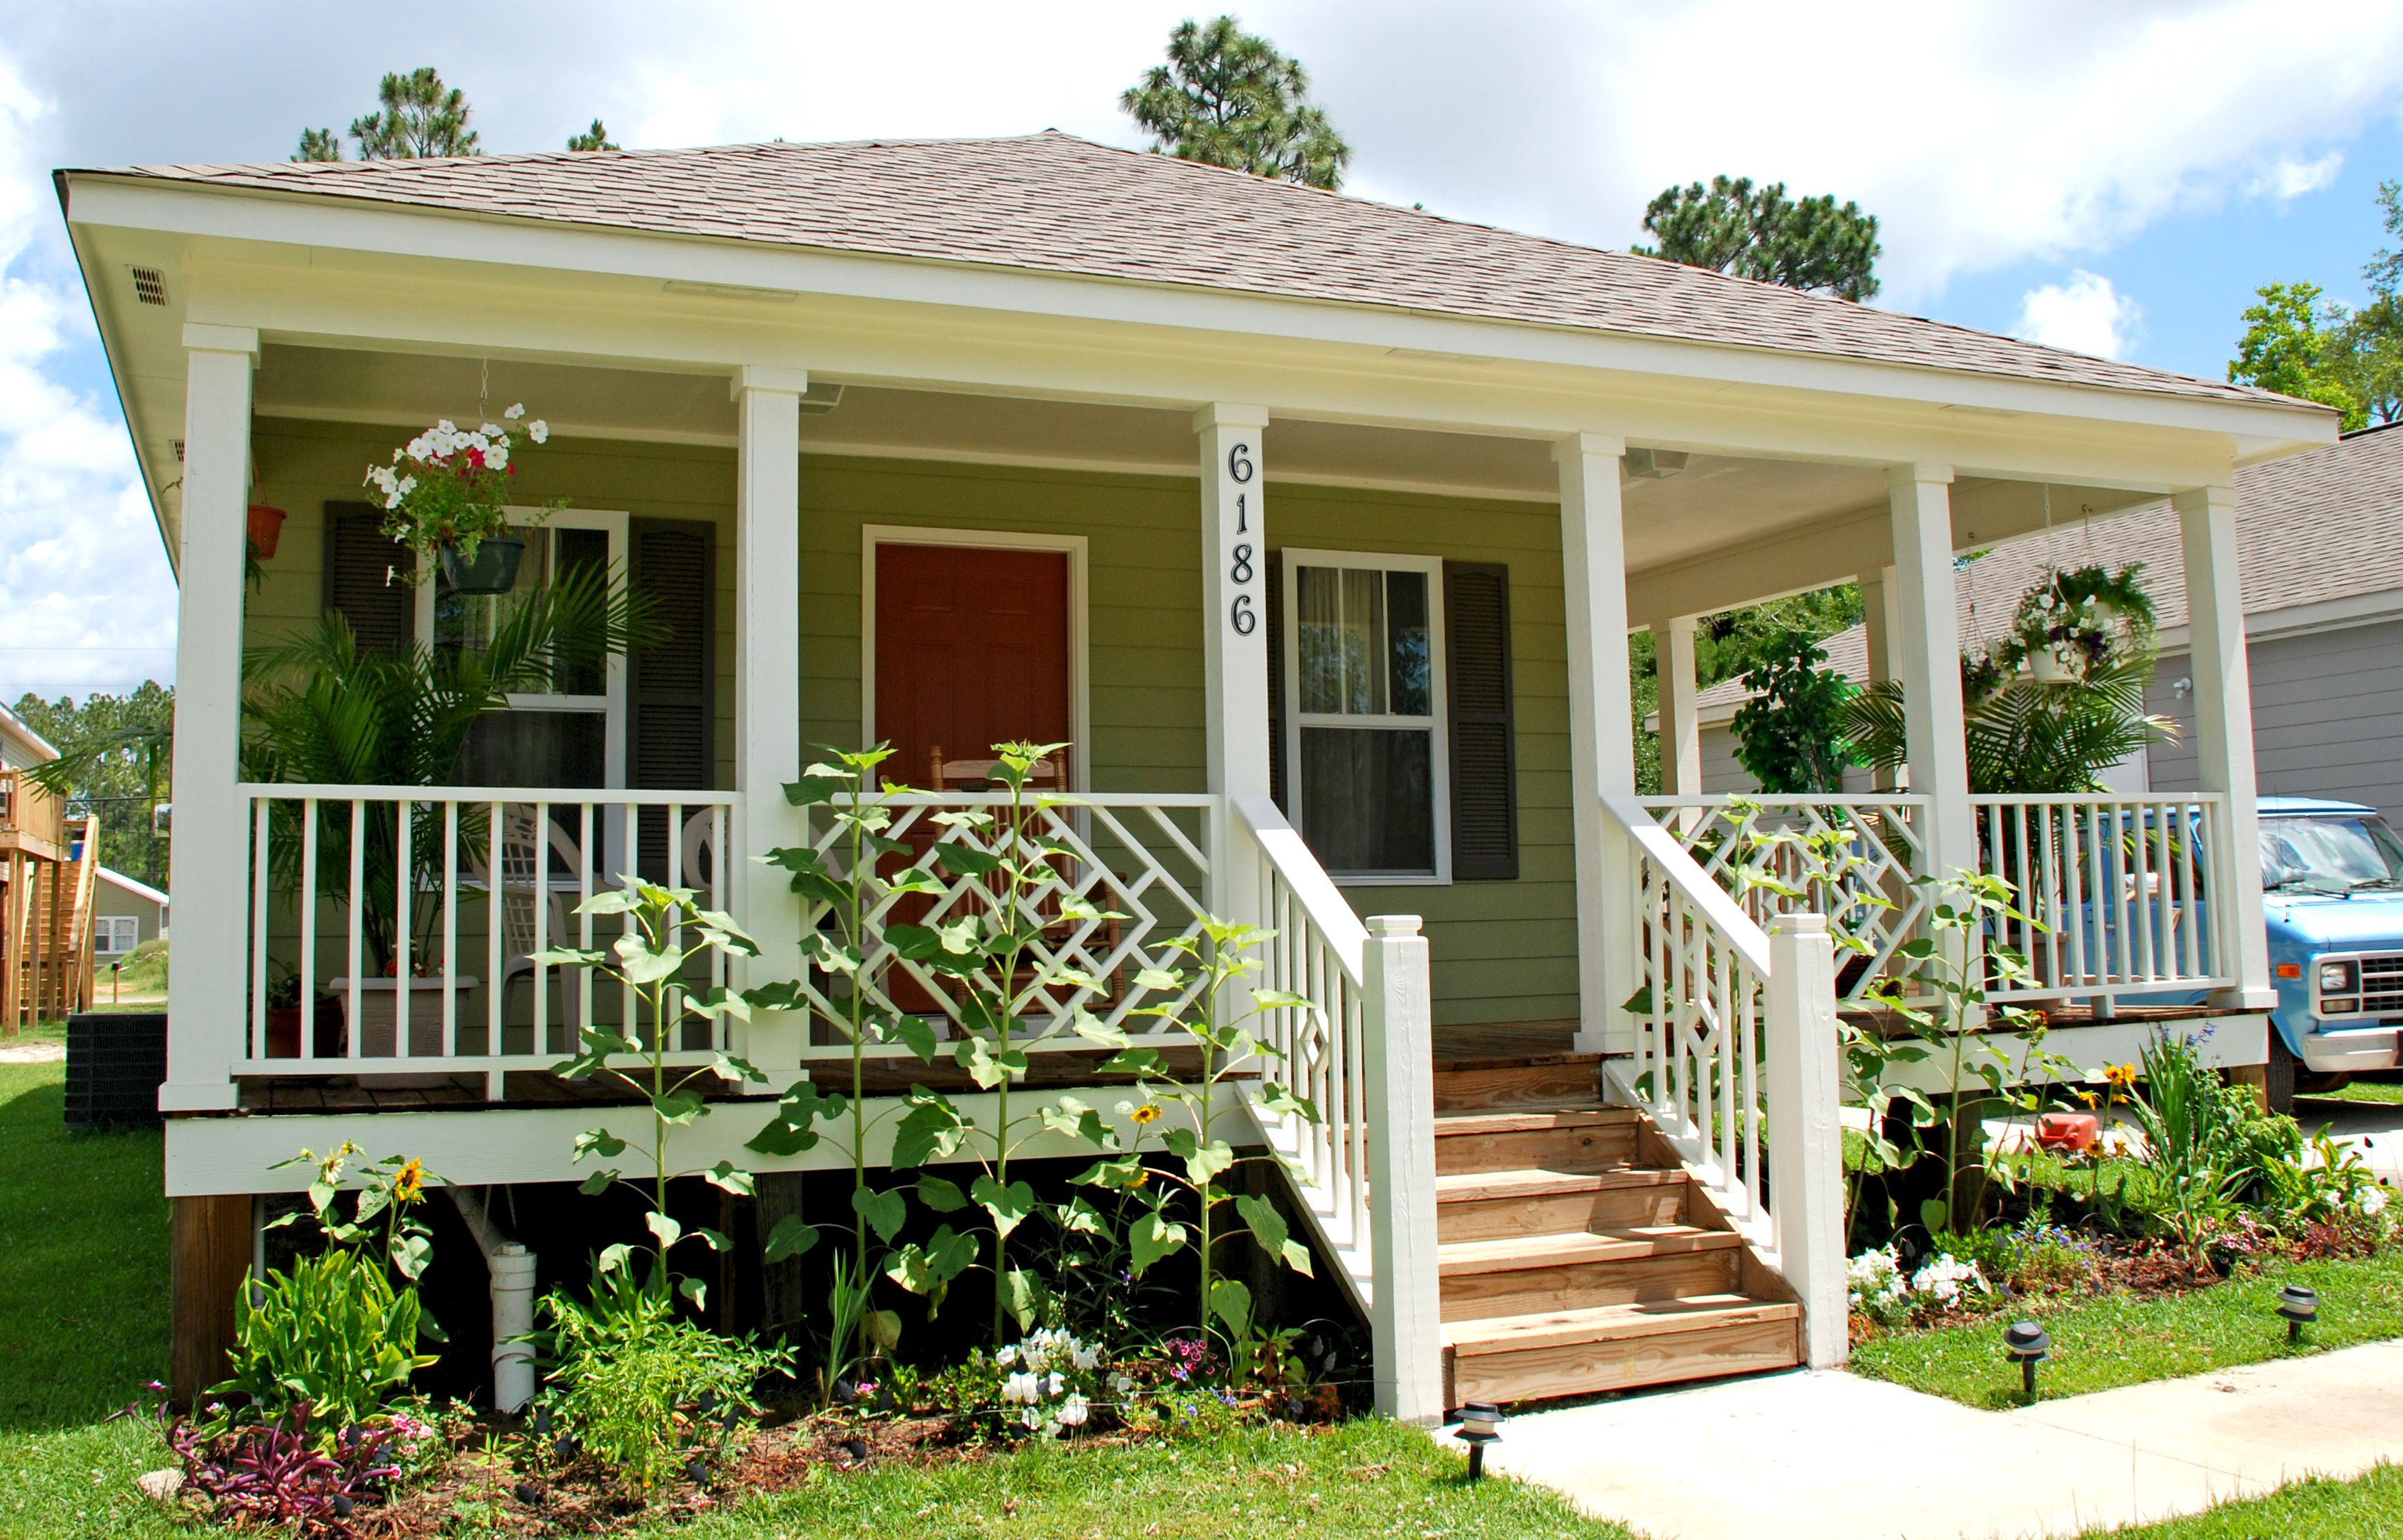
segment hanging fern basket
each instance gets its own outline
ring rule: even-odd
[[[524,540],[505,536],[488,536],[479,542],[473,559],[464,557],[456,541],[443,543],[438,553],[444,581],[454,593],[474,595],[498,595],[514,588],[525,547]]]

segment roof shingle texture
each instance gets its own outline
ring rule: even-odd
[[[2403,589],[2403,425],[2354,435],[2330,445],[2236,473],[2238,561],[2243,613],[2253,616]],[[2162,629],[2184,627],[2189,619],[2179,521],[2170,504],[2163,502],[1998,546],[1960,570],[1955,581],[1957,612],[1965,647],[1993,642],[2009,630],[2020,598],[2054,568],[2140,563]],[[1834,669],[1851,678],[1863,678],[1868,663],[1865,632],[1857,626],[1823,643]],[[1697,694],[1699,708],[1737,704],[1747,693],[1738,678]]]
[[[1572,244],[1047,132],[1002,139],[753,145],[675,150],[546,154],[362,162],[149,166],[97,173],[445,209],[461,213],[977,264],[1408,310],[2210,399],[2285,403],[2267,392],[2094,357],[1636,256]]]

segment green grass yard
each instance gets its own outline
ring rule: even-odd
[[[2040,1394],[2050,1399],[2288,1356],[2284,1324],[2271,1312],[2278,1289],[2288,1282],[2307,1283],[2322,1297],[2320,1317],[2299,1352],[2312,1353],[2403,1335],[2403,1252],[2389,1252],[2373,1258],[2277,1266],[2186,1295],[2145,1298],[2113,1294],[2037,1307],[2025,1312],[2042,1322],[2053,1339],[2052,1356],[2040,1370]],[[1882,1336],[1862,1346],[1852,1357],[1853,1371],[1981,1408],[1999,1408],[2020,1404],[2019,1373],[2001,1357],[1999,1321]]]
[[[728,1540],[872,1533],[890,1540],[998,1533],[1032,1540],[1091,1535],[1225,1538],[1296,1533],[1324,1540],[1428,1534],[1468,1540],[1632,1540],[1625,1528],[1584,1520],[1550,1493],[1499,1478],[1468,1485],[1463,1458],[1412,1429],[1366,1421],[1315,1433],[1257,1428],[1205,1443],[1093,1450],[1041,1445],[987,1460],[926,1468],[888,1467],[812,1480],[792,1491],[749,1500],[696,1524],[646,1526],[643,1533]],[[163,1372],[167,1349],[168,1228],[157,1134],[68,1135],[62,1128],[63,1065],[0,1065],[0,1534],[11,1540],[136,1540],[192,1534],[138,1496],[132,1478],[168,1460],[146,1419],[105,1420]]]
[[[2089,1532],[2086,1540],[2361,1540],[2403,1534],[2403,1468],[2384,1465],[2350,1481],[2313,1479],[2290,1485],[2262,1499],[2227,1503],[2197,1516],[2136,1528]]]

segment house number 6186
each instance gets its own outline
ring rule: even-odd
[[[1230,604],[1230,623],[1237,635],[1250,635],[1257,628],[1258,620],[1250,593],[1239,591]],[[1234,585],[1248,585],[1255,579],[1254,547],[1248,542],[1238,542],[1232,548],[1229,579]],[[1246,443],[1232,445],[1228,457],[1228,473],[1231,480],[1239,485],[1250,482],[1256,470]],[[1238,515],[1237,534],[1248,533],[1247,494],[1239,493],[1236,500]]]

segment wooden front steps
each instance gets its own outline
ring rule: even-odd
[[[1525,1401],[1786,1367],[1800,1363],[1800,1308],[1779,1277],[1762,1268],[1636,1109],[1603,1105],[1597,1093],[1598,1055],[1548,1054],[1438,1062],[1435,1075],[1438,1236],[1448,1404]]]

